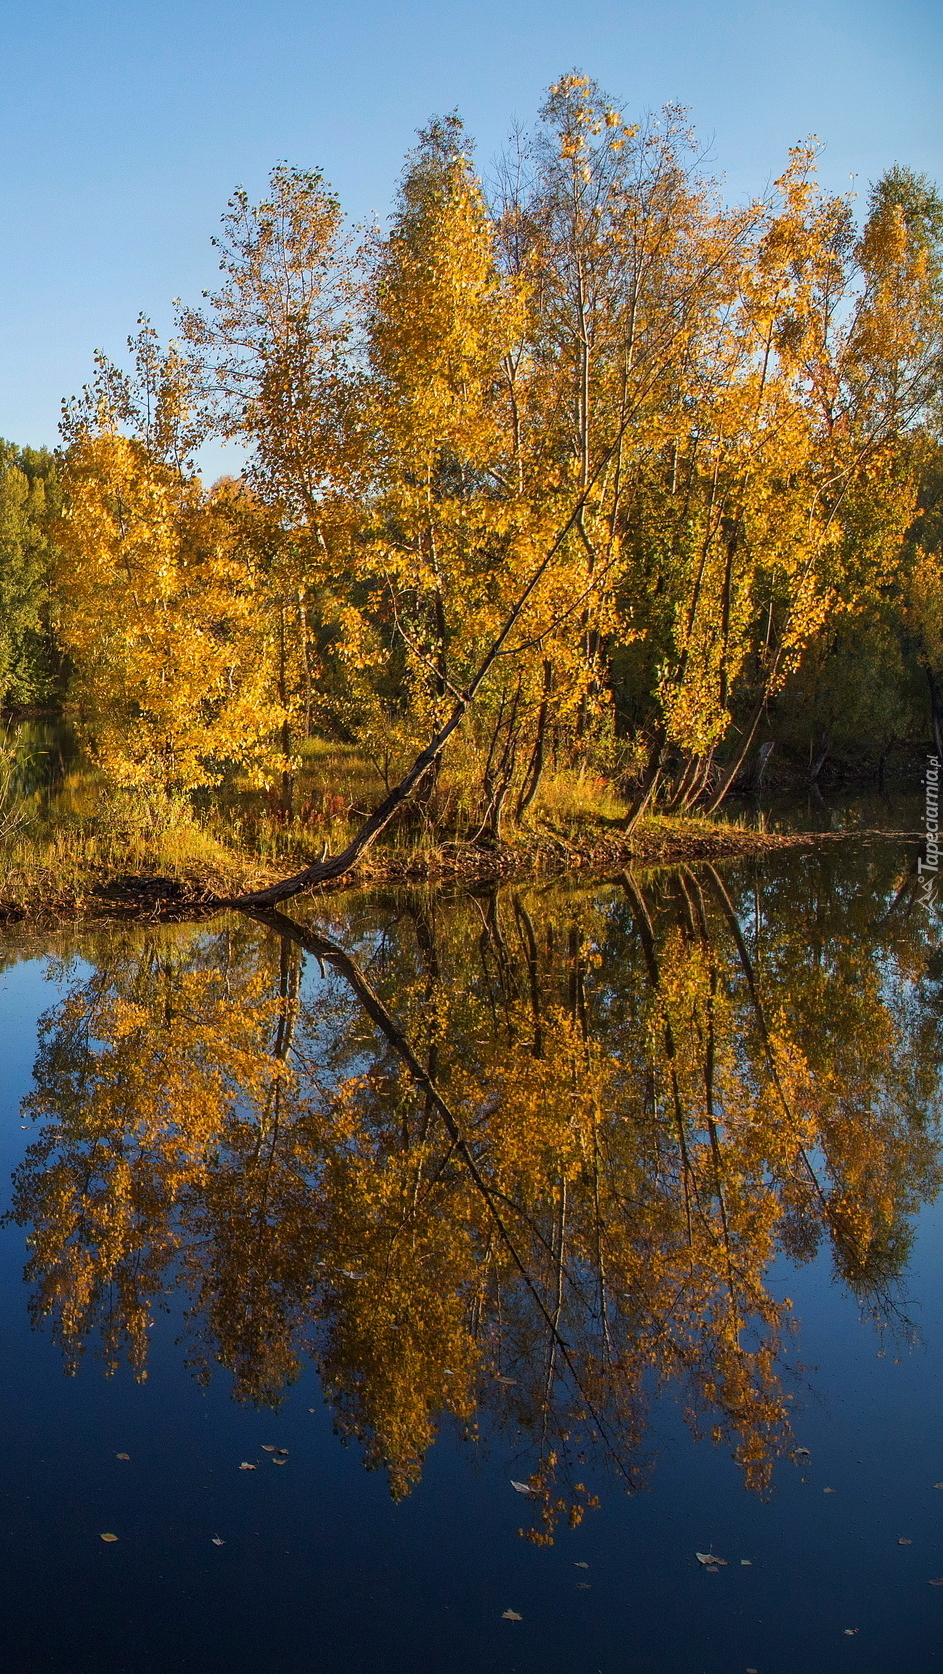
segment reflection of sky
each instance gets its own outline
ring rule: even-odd
[[[488,162],[513,118],[529,122],[549,81],[577,64],[638,112],[675,99],[690,107],[702,138],[735,196],[760,190],[780,171],[788,146],[812,132],[828,144],[822,170],[829,186],[844,191],[854,173],[863,187],[896,160],[943,176],[939,91],[943,57],[943,10],[932,0],[807,0],[775,7],[766,0],[668,0],[656,7],[639,0],[454,0],[363,0],[357,7],[334,0],[97,0],[40,0],[1,8],[0,33],[4,93],[0,124],[0,212],[10,254],[0,273],[0,435],[35,444],[55,442],[59,400],[87,379],[96,345],[116,355],[141,308],[165,328],[175,294],[194,300],[216,270],[209,239],[227,197],[238,182],[256,195],[275,160],[322,167],[356,217],[385,213],[401,158],[430,112],[461,109]]]

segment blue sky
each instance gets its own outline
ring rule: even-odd
[[[227,197],[237,183],[258,195],[274,161],[322,167],[354,218],[387,212],[405,151],[429,114],[458,108],[476,137],[482,167],[499,148],[512,118],[530,121],[550,80],[577,65],[637,114],[672,100],[686,104],[732,199],[760,190],[779,172],[789,145],[814,131],[825,144],[822,178],[838,190],[855,174],[860,192],[892,162],[905,162],[943,181],[943,6],[936,0],[821,0],[789,6],[739,0],[580,0],[361,0],[357,5],[320,0],[8,0],[0,10],[0,215],[5,236],[0,271],[0,434],[22,443],[55,444],[60,400],[87,379],[96,346],[118,356],[140,310],[166,331],[175,295],[194,301],[216,272],[210,240]]]

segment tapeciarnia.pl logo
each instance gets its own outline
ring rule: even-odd
[[[939,778],[940,764],[938,756],[930,756],[928,762],[925,783],[925,802],[924,825],[926,834],[924,856],[917,861],[920,889],[919,899],[928,907],[935,904],[936,898],[937,877],[939,866]]]

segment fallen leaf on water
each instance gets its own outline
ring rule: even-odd
[[[943,1587],[943,1577],[929,1579],[928,1585],[939,1587]]]
[[[591,1584],[583,1582],[579,1582],[577,1585],[578,1590],[588,1590],[591,1588]]]
[[[317,1409],[311,1408],[309,1408],[308,1411],[310,1414],[314,1414],[316,1410]]]
[[[281,1456],[287,1458],[289,1455],[289,1450],[285,1448],[279,1448],[275,1451]]]
[[[938,1482],[933,1485],[934,1489],[943,1490],[943,1482]]]
[[[796,1447],[793,1453],[797,1456],[811,1457],[811,1450],[804,1447]]]
[[[275,1453],[277,1450],[275,1446],[270,1444],[262,1444],[261,1450],[270,1453]]]
[[[836,1491],[831,1487],[826,1487],[823,1489],[823,1493],[830,1494],[834,1493]]]
[[[518,1380],[504,1376],[495,1374],[494,1381],[505,1386],[515,1386]]]
[[[221,1547],[225,1544],[225,1541],[221,1538],[215,1535],[212,1539],[212,1543],[214,1546]]]
[[[742,1567],[752,1567],[752,1560],[742,1559],[741,1558],[740,1563]]]
[[[525,1494],[530,1494],[531,1490],[530,1485],[511,1479],[511,1485],[518,1493]]]
[[[515,1611],[509,1609],[502,1612],[502,1619],[513,1621],[522,1621],[522,1616]]]
[[[575,1561],[574,1567],[578,1567],[582,1569],[587,1569],[590,1567],[588,1563],[579,1561]]]
[[[904,1537],[898,1538],[898,1545],[903,1546],[908,1546],[913,1544],[912,1539]]]
[[[130,1455],[124,1452],[120,1452],[115,1455],[117,1460],[123,1461],[127,1461],[130,1459]]]
[[[254,1471],[256,1468],[255,1464],[245,1461],[240,1463],[238,1469],[246,1471]]]
[[[272,1458],[272,1463],[279,1466],[287,1464],[287,1457],[277,1456]]]
[[[104,1542],[109,1543],[114,1543],[118,1541],[119,1537],[113,1533],[109,1532],[105,1532],[100,1535],[100,1539]]]
[[[857,1629],[845,1629],[843,1633],[847,1636],[853,1636],[857,1634],[859,1630]]]
[[[727,1560],[724,1560],[710,1553],[695,1552],[695,1556],[700,1563],[705,1566],[727,1566]]]

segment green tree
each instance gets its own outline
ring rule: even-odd
[[[46,703],[57,693],[60,679],[60,661],[50,625],[50,571],[54,553],[53,528],[61,500],[56,458],[50,451],[21,448],[0,440],[0,705],[9,707]]]

